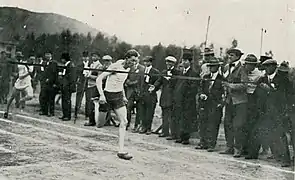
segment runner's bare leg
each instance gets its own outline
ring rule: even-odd
[[[119,131],[119,153],[127,153],[124,150],[124,144],[126,132],[126,127],[128,122],[127,119],[127,111],[126,106],[124,106],[120,108],[114,110],[120,122]]]

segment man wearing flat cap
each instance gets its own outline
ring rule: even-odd
[[[216,58],[210,58],[212,59],[206,63],[209,68],[210,72],[202,77],[205,79],[201,83],[201,90],[199,100],[202,101],[203,109],[200,113],[200,133],[201,139],[199,145],[194,149],[207,149],[208,152],[213,152],[215,148],[217,140],[220,125],[222,116],[223,101],[222,96],[224,93],[224,89],[222,85],[224,78],[220,72],[219,73],[219,68],[222,63]]]
[[[290,153],[288,148],[288,144],[286,135],[282,120],[284,119],[286,108],[286,103],[288,84],[285,78],[280,75],[277,70],[277,60],[269,59],[262,63],[265,70],[265,76],[261,77],[258,82],[260,87],[264,93],[261,93],[263,99],[264,107],[262,114],[259,120],[255,125],[252,132],[251,137],[251,148],[249,154],[246,158],[249,159],[257,159],[260,146],[265,140],[269,145],[275,158],[280,162],[283,167],[290,166]]]
[[[157,100],[157,95],[155,91],[152,91],[155,83],[159,78],[159,76],[156,76],[160,74],[160,73],[157,69],[152,66],[152,63],[154,59],[152,56],[147,56],[143,58],[143,60],[145,67],[144,76],[141,83],[142,83],[141,90],[142,90],[141,95],[140,95],[142,99],[141,104],[142,104],[141,108],[141,112],[140,116],[142,120],[142,128],[140,132],[142,134],[146,133],[144,134],[150,135],[151,133],[152,124],[155,110],[158,99]]]
[[[246,122],[247,118],[247,101],[248,103],[247,94],[247,84],[243,83],[249,80],[240,60],[243,54],[242,50],[235,48],[226,51],[229,56],[229,63],[225,66],[224,71],[225,71],[224,76],[227,82],[223,82],[223,86],[225,87],[226,91],[226,95],[225,116],[224,125],[226,141],[227,147],[225,151],[220,154],[233,154],[233,157],[237,158],[241,157],[243,148],[245,141],[246,136],[244,132],[244,126]]]
[[[176,58],[172,56],[167,56],[165,59],[166,65],[166,69],[162,71],[162,76],[156,81],[154,90],[152,91],[158,91],[161,87],[160,106],[162,110],[162,133],[158,136],[161,137],[166,137],[170,136],[169,130],[173,131],[176,127],[172,127],[171,120],[172,119],[173,105],[172,99],[174,94],[173,94],[177,81],[173,76],[177,76],[181,74],[181,72],[175,67],[177,62]]]
[[[84,70],[84,68],[89,68],[90,64],[89,54],[88,51],[84,51],[82,54],[82,58],[81,59],[78,63],[76,67],[77,71],[76,73],[77,77],[77,91],[76,95],[75,114],[75,118],[77,118],[78,112],[80,109],[82,100],[87,87],[87,80],[86,75],[88,72],[88,70]],[[87,100],[85,103],[85,116],[88,117],[87,108],[88,110],[89,103]]]
[[[178,79],[174,92],[173,104],[174,102],[173,118],[172,122],[174,127],[179,127],[179,129],[173,131],[172,139],[176,138],[176,143],[181,143],[185,145],[189,144],[190,135],[192,131],[192,126],[193,122],[195,122],[197,114],[196,109],[196,95],[198,91],[199,86],[199,82],[195,80],[186,80]],[[185,49],[182,57],[183,71],[181,74],[182,76],[191,77],[199,77],[197,73],[193,69],[193,53],[190,49]]]
[[[72,105],[71,100],[72,93],[76,90],[75,75],[75,70],[74,65],[71,61],[70,54],[68,53],[63,53],[61,57],[61,61],[64,63],[64,68],[62,72],[62,82],[61,86],[62,102],[62,110],[63,114],[62,117],[59,118],[64,121],[68,121],[71,120],[71,109]]]
[[[128,76],[124,84],[125,91],[127,100],[128,100],[127,107],[127,117],[128,123],[126,128],[128,129],[130,125],[131,121],[132,110],[133,110],[135,105],[136,113],[134,127],[132,130],[133,134],[139,132],[141,123],[141,117],[140,119],[141,109],[140,111],[141,105],[141,101],[142,99],[140,98],[141,86],[142,81],[141,80],[143,77],[145,68],[143,65],[139,64],[139,53],[136,59],[136,63],[129,71],[133,73],[128,74]],[[138,53],[133,51],[130,51],[125,55],[127,59],[128,56],[136,55]]]

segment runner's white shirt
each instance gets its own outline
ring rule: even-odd
[[[113,73],[107,77],[105,89],[103,90],[110,92],[118,92],[123,91],[124,85],[124,83],[128,76],[128,73]],[[128,72],[130,71],[130,68],[125,69],[124,66],[124,64],[125,60],[118,60],[118,61],[110,65],[107,70],[112,70]]]

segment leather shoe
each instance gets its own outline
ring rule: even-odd
[[[97,124],[93,123],[88,123],[90,122],[86,123],[85,122],[84,126],[95,126]]]
[[[65,118],[61,120],[64,121],[70,121],[72,119],[68,117]]]
[[[146,133],[146,135],[151,135],[152,134],[151,130],[147,130]]]
[[[6,111],[4,114],[4,118],[7,119],[8,119],[8,113]]]
[[[174,137],[167,137],[166,140],[176,140],[176,138]]]
[[[133,158],[130,154],[126,153],[117,153],[117,155],[120,159],[129,160]]]
[[[46,113],[40,112],[39,115],[44,116],[48,116],[48,114]]]
[[[238,149],[235,149],[234,152],[233,158],[234,156],[234,158],[238,158],[241,157],[242,153],[242,151]]]
[[[244,157],[246,158],[244,159],[249,159],[247,160],[254,159],[258,159],[258,156],[248,155]]]
[[[167,137],[169,136],[163,133],[158,136],[160,137]]]
[[[230,148],[226,149],[226,150],[219,153],[220,154],[225,154],[230,155],[234,154],[234,150],[231,148]]]
[[[181,142],[183,143],[181,144],[185,145],[189,145],[190,144],[189,140],[185,140]]]
[[[176,141],[175,139],[175,143],[182,143],[182,140],[181,139],[177,139]]]
[[[138,133],[143,134],[147,133],[147,130],[145,129],[143,129]]]

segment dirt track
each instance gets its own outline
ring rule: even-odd
[[[0,171],[2,175],[6,176],[10,179],[33,180],[50,180],[55,179],[68,180],[93,180],[91,179],[116,180],[123,179],[130,180],[141,179],[152,180],[162,180],[184,179],[205,180],[209,179],[216,180],[222,179],[224,180],[263,179],[294,180],[294,172],[289,168],[284,169],[279,167],[276,163],[259,160],[255,161],[246,161],[242,159],[237,160],[225,155],[220,155],[216,152],[212,153],[194,150],[192,145],[188,146],[178,145],[159,138],[154,135],[149,136],[129,133],[126,144],[129,151],[134,155],[134,159],[130,161],[119,160],[116,156],[118,128],[112,127],[106,127],[99,129],[92,127],[84,127],[81,119],[74,125],[72,121],[68,122],[62,122],[56,118],[41,117],[35,114],[32,107],[27,107],[26,112],[14,114],[12,120],[7,120],[0,118]],[[223,132],[219,138],[219,150],[224,143]],[[196,143],[197,139],[193,139],[191,143]],[[155,123],[159,122],[158,118]]]

